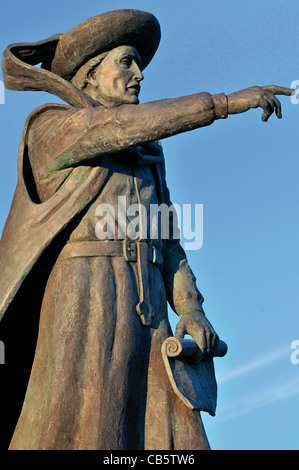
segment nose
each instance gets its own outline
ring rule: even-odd
[[[144,78],[143,74],[142,73],[140,68],[136,62],[134,65],[134,79],[138,81],[142,81]]]

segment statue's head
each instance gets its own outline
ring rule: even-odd
[[[51,66],[51,71],[71,82],[77,87],[90,95],[94,99],[107,106],[118,106],[122,104],[137,104],[140,90],[140,82],[143,78],[142,70],[148,65],[155,53],[160,41],[160,27],[158,21],[152,14],[136,10],[117,10],[102,14],[85,21],[61,36],[57,46]]]
[[[135,47],[126,45],[121,45],[88,61],[85,65],[80,68],[75,76],[72,80],[73,84],[90,95],[95,100],[106,106],[118,106],[122,104],[139,104],[138,96],[140,91],[140,81],[143,80],[142,67],[142,62],[139,53]]]
[[[8,45],[3,54],[2,65],[4,83],[7,88],[14,90],[41,90],[54,94],[73,106],[96,106],[98,101],[107,106],[117,106],[124,103],[138,104],[139,84],[143,78],[142,71],[152,59],[158,47],[160,40],[160,26],[157,20],[152,14],[138,10],[130,10],[126,9],[107,12],[87,20],[63,34],[56,34],[47,39],[33,43],[20,43]],[[76,86],[71,87],[68,82],[72,82]],[[34,66],[40,63],[40,67]]]

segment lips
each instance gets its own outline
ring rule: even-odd
[[[127,88],[129,90],[131,90],[137,93],[138,94],[140,93],[140,89],[141,89],[140,85],[137,83],[131,83],[133,84],[129,84]]]

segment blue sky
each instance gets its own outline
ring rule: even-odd
[[[218,121],[211,126],[167,139],[162,142],[166,158],[167,178],[173,202],[180,204],[203,204],[203,247],[188,252],[189,261],[205,299],[205,312],[220,336],[229,346],[227,357],[215,360],[219,389],[219,399],[216,417],[202,416],[212,449],[299,449],[297,425],[299,418],[299,364],[291,363],[291,342],[299,340],[298,253],[299,224],[298,219],[298,179],[299,175],[298,146],[299,104],[293,104],[289,97],[281,97],[283,116],[282,121],[272,116],[267,124],[262,122],[260,109]],[[43,4],[35,0],[25,2],[16,0],[7,4],[0,17],[1,51],[10,43],[35,41],[66,31],[85,19],[105,11],[121,8],[136,8],[154,13],[160,22],[162,30],[161,44],[153,61],[145,71],[140,98],[142,102],[169,97],[176,97],[203,91],[227,94],[249,86],[274,84],[290,87],[292,82],[299,79],[298,54],[298,32],[299,10],[298,0],[264,0],[238,1],[206,0],[168,1],[146,0],[132,1],[112,0],[108,2],[56,0]],[[17,150],[24,122],[30,111],[41,104],[60,100],[44,93],[5,91],[5,104],[0,105],[1,126],[0,227],[2,231],[10,205],[16,181],[16,166]],[[174,314],[170,313],[174,326],[176,321]]]

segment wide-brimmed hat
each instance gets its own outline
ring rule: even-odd
[[[4,83],[7,88],[14,90],[36,90],[44,91],[54,94],[73,106],[98,105],[94,100],[81,90],[69,83],[80,67],[92,58],[102,53],[122,45],[130,45],[136,48],[142,60],[142,71],[152,59],[158,47],[161,35],[158,20],[152,14],[138,10],[125,9],[107,12],[91,18],[87,20],[63,34],[57,34],[47,39],[33,43],[18,43],[9,45],[3,53],[2,64]],[[34,66],[41,63],[40,67]]]
[[[77,70],[89,60],[97,55],[111,50],[116,47],[123,45],[127,45],[134,46],[138,51],[142,61],[142,70],[146,67],[153,57],[158,47],[161,35],[160,30],[160,26],[154,15],[140,10],[124,9],[122,10],[116,10],[104,13],[86,20],[62,35],[57,45],[54,57],[52,61],[50,70],[65,79],[70,80],[75,74]]]

